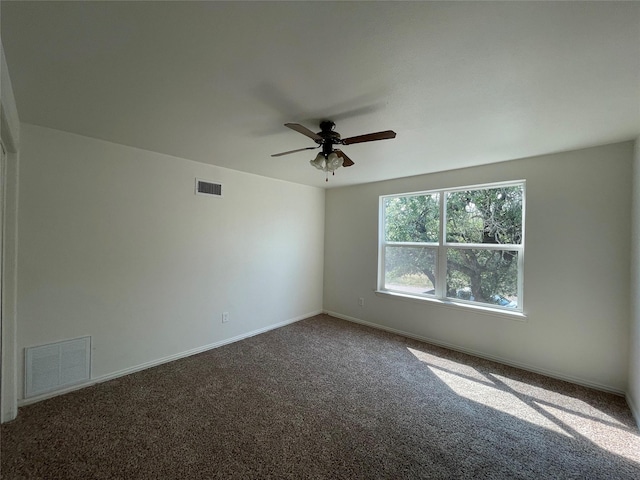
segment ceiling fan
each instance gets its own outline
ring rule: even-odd
[[[270,156],[276,157],[307,150],[312,150],[322,147],[322,151],[314,159],[310,161],[311,165],[327,173],[327,182],[328,180],[328,171],[335,175],[335,170],[341,166],[346,168],[355,164],[342,150],[334,148],[334,145],[348,145],[359,143],[388,139],[392,139],[396,137],[396,133],[390,130],[350,137],[342,139],[340,134],[335,131],[335,123],[329,120],[325,120],[320,123],[320,132],[315,133],[302,125],[295,123],[286,123],[285,126],[314,140],[317,146],[313,147],[307,147],[275,154]]]

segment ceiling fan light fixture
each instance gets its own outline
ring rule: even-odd
[[[312,160],[310,162],[311,165],[320,170],[322,170],[326,171],[325,168],[326,165],[324,156],[322,153],[318,153],[318,155]]]
[[[314,159],[310,161],[310,164],[316,168],[325,172],[333,172],[337,169],[342,166],[344,161],[342,157],[338,156],[334,151],[325,157],[325,153],[319,153]]]
[[[332,172],[336,170],[337,168],[341,167],[343,163],[343,159],[340,157],[334,152],[333,152],[328,155],[326,162],[326,167],[327,171],[331,171]]]

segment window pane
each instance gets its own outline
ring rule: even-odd
[[[391,290],[415,294],[435,294],[435,274],[437,249],[428,247],[388,246],[385,249],[385,271],[384,288]]]
[[[430,195],[402,196],[385,198],[383,203],[385,219],[384,229],[385,233],[385,241],[392,242],[438,242],[439,224],[439,193]]]
[[[512,308],[518,308],[517,288],[518,274],[517,276],[518,252],[502,250],[464,249],[448,248],[447,253],[447,297]]]
[[[522,185],[484,189],[450,192],[446,195],[446,242],[461,243],[521,244],[522,239],[522,208],[523,190]]]

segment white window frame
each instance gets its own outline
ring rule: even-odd
[[[383,195],[379,197],[378,270],[378,283],[377,292],[396,296],[429,301],[435,301],[441,304],[458,305],[484,311],[495,311],[520,315],[524,315],[524,269],[526,198],[526,180],[515,180],[513,181],[499,182],[413,192]],[[523,194],[522,201],[522,239],[520,244],[455,243],[446,241],[446,204],[447,194],[460,191],[488,189],[521,185]],[[447,253],[448,249],[504,250],[517,252],[517,292],[518,304],[516,308],[490,304],[446,296]],[[438,242],[387,242],[385,238],[385,216],[384,203],[387,198],[434,195],[439,194],[439,223]],[[436,282],[434,294],[420,294],[385,288],[385,254],[387,246],[422,246],[436,249],[436,264],[435,272]]]

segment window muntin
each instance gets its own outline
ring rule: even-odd
[[[508,310],[522,311],[522,271],[524,248],[524,182],[513,182],[381,197],[380,289],[420,297],[447,299],[448,301],[480,305]]]

